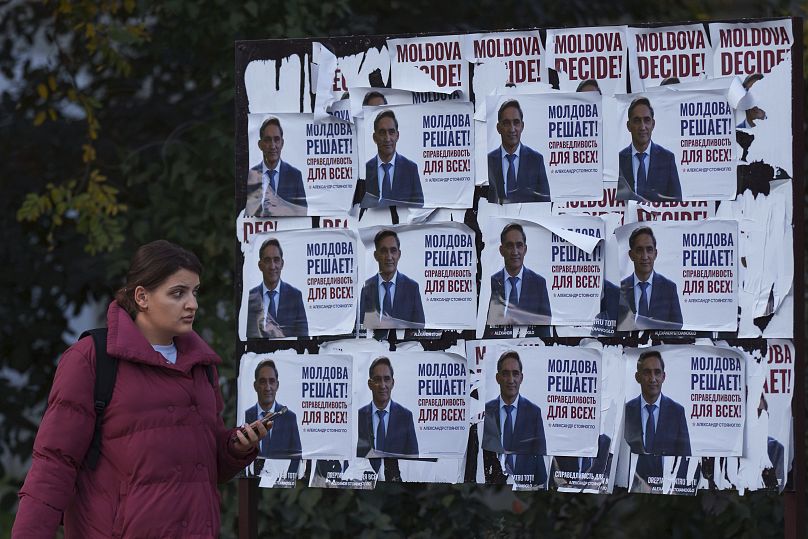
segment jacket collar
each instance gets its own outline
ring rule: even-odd
[[[187,373],[197,364],[220,364],[221,360],[205,341],[193,331],[184,335],[175,337],[174,342],[177,348],[177,364],[173,365],[166,362],[161,354],[154,350],[126,311],[113,301],[108,308],[107,317],[108,334],[107,339],[107,350],[109,355],[131,362],[140,363],[174,369]]]

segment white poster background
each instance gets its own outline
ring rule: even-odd
[[[650,87],[657,86],[666,79],[674,77],[683,82],[703,79],[712,76],[711,48],[707,33],[701,24],[648,28],[628,27],[627,38],[631,87],[634,92],[641,92]]]
[[[629,256],[629,237],[634,229],[645,226],[650,227],[656,240],[657,253],[653,268],[655,275],[663,276],[675,285],[683,322],[680,329],[672,320],[649,318],[639,322],[643,329],[674,329],[736,332],[738,325],[737,318],[738,296],[738,242],[737,221],[708,220],[697,222],[674,222],[670,221],[634,223],[618,228],[615,232],[618,245],[618,260],[620,264],[621,285],[621,318],[618,322],[618,331],[638,329],[634,322],[634,310],[630,306],[628,294],[631,290],[634,266]],[[732,245],[707,245],[708,238],[720,237],[727,241],[732,240]],[[651,291],[651,301],[653,306],[653,294],[662,292],[664,284]],[[627,288],[625,294],[623,282]]]
[[[400,244],[400,256],[397,269],[418,284],[421,302],[425,317],[425,328],[446,329],[472,329],[474,325],[474,307],[476,299],[476,287],[474,281],[476,270],[476,249],[474,245],[474,232],[462,223],[431,223],[427,225],[376,226],[360,229],[360,237],[365,249],[365,255],[360,284],[364,286],[369,278],[375,279],[379,270],[378,264],[373,255],[375,248],[373,239],[381,230],[392,230],[397,233]],[[448,244],[450,240],[454,242],[455,248]]]
[[[300,291],[307,320],[309,336],[350,333],[354,326],[359,299],[357,281],[359,261],[358,239],[355,232],[347,229],[312,229],[308,230],[293,230],[256,235],[250,243],[244,246],[243,287],[239,317],[239,338],[243,341],[247,339],[247,326],[250,292],[264,281],[258,266],[261,244],[271,238],[277,238],[283,250],[284,265],[280,279]],[[321,252],[322,244],[339,246],[343,250],[349,247],[352,253],[330,256]],[[338,264],[340,272],[320,273],[324,268],[323,264],[329,265]],[[340,284],[324,285],[321,281],[331,279],[340,279]],[[309,256],[309,250],[321,254]]]
[[[745,397],[746,385],[745,355],[733,349],[714,346],[666,345],[652,348],[659,352],[664,360],[665,379],[660,392],[683,407],[689,435],[692,456],[740,456],[743,452],[743,438],[746,409]],[[628,349],[624,350],[625,358],[625,403],[630,402],[642,392],[635,378],[638,357],[651,348]],[[733,369],[715,370],[707,367],[719,365],[724,366],[732,365]],[[661,430],[666,428],[661,418],[657,427]],[[711,413],[702,415],[707,407],[711,408]]]
[[[360,175],[366,178],[368,163],[372,162],[371,166],[377,166],[378,149],[373,139],[374,121],[379,114],[386,110],[393,110],[398,124],[399,137],[396,147],[396,154],[405,157],[416,164],[424,197],[423,208],[469,208],[472,204],[475,177],[473,153],[474,138],[473,106],[468,102],[455,100],[422,104],[364,108],[364,154],[361,159],[362,165]],[[396,181],[397,170],[393,175],[393,183]]]
[[[258,203],[260,204],[261,172],[251,169],[262,164],[263,156],[258,144],[260,137],[259,128],[268,117],[275,117],[279,119],[282,127],[284,143],[280,160],[300,170],[308,207],[304,215],[324,215],[347,212],[350,208],[358,176],[357,151],[356,153],[354,126],[331,116],[317,123],[311,114],[250,114],[248,118],[248,143],[250,171],[247,179],[248,187],[248,209],[250,205],[250,190],[257,184]],[[279,215],[290,215],[281,209]]]
[[[601,113],[601,96],[596,92],[564,93],[554,92],[519,96],[487,96],[487,152],[499,152],[502,142],[497,126],[499,108],[507,101],[517,100],[523,113],[523,130],[521,136],[521,144],[529,147],[542,154],[552,201],[575,200],[596,200],[602,196],[602,163],[603,147],[601,141],[602,128]]]
[[[547,29],[546,54],[546,66],[558,72],[560,90],[574,92],[581,82],[591,79],[596,80],[602,93],[607,96],[625,92],[628,73],[626,53],[627,43],[626,34],[627,26],[606,26],[566,29]]]
[[[307,53],[290,55],[284,58],[275,60],[251,60],[245,69],[244,77],[249,113],[285,112],[294,113],[311,110],[312,103],[311,96],[312,90],[308,75],[301,74],[309,63],[310,55]],[[301,111],[301,95],[303,102]]]

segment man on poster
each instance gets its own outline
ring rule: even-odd
[[[654,111],[648,99],[643,96],[634,100],[629,106],[626,126],[631,135],[632,143],[619,152],[619,175],[618,198],[653,202],[676,201],[683,199],[674,153],[651,141],[652,134],[655,126]]]
[[[258,266],[263,276],[262,283],[249,291],[247,325],[247,338],[278,338],[294,336],[308,336],[308,324],[301,291],[285,282],[281,281],[281,272],[284,266],[283,251],[278,240],[272,238],[265,241],[260,248]]]
[[[425,318],[418,283],[397,270],[397,266],[401,256],[400,242],[396,233],[389,229],[378,232],[374,238],[374,257],[378,264],[378,274],[367,279],[363,286],[360,301],[360,321],[366,327],[372,329],[415,328],[424,328]]]
[[[523,379],[521,359],[516,351],[511,350],[502,354],[497,362],[496,380],[500,388],[500,396],[486,403],[484,425],[483,448],[500,455],[500,463],[505,474],[532,478],[529,482],[533,484],[544,485],[547,479],[547,474],[543,456],[547,451],[541,409],[519,393]]]
[[[650,227],[645,226],[634,229],[629,238],[629,256],[634,266],[634,272],[621,281],[620,318],[617,329],[624,331],[636,329],[681,329],[683,321],[676,284],[653,270],[657,255],[656,240]]]
[[[388,109],[379,113],[373,121],[373,139],[378,151],[377,156],[366,162],[366,191],[361,204],[362,208],[372,207],[401,206],[423,207],[424,198],[417,164],[398,153],[396,149],[399,136],[398,121],[393,111]]]
[[[489,192],[488,201],[495,203],[550,202],[550,190],[542,154],[521,143],[521,135],[524,128],[523,113],[518,100],[509,100],[502,104],[498,111],[496,128],[501,138],[501,146],[488,154]]]
[[[641,394],[625,404],[625,438],[632,452],[638,454],[678,456],[691,456],[691,447],[684,407],[668,397],[662,394],[662,387],[666,378],[664,361],[660,353],[654,349],[639,354],[634,378],[641,388]]]
[[[278,216],[307,215],[307,203],[301,171],[281,159],[281,153],[284,144],[283,131],[279,118],[271,117],[263,122],[259,131],[259,140],[258,144],[263,156],[262,162],[252,167],[248,176],[247,191],[246,215],[259,217]]]
[[[510,223],[501,231],[499,252],[503,259],[504,268],[491,275],[491,292],[487,320],[487,325],[549,325],[551,321],[551,309],[545,278],[524,266],[524,258],[527,252],[526,236],[522,226],[516,223]]]
[[[370,364],[368,386],[372,394],[372,401],[358,410],[358,432],[357,457],[365,457],[372,452],[376,455],[382,456],[386,455],[408,457],[417,457],[419,450],[411,411],[392,400],[392,391],[395,385],[394,372],[389,358],[380,355]],[[381,463],[379,458],[371,458],[371,464],[377,473]]]
[[[260,442],[259,453],[260,457],[275,459],[294,459],[288,470],[296,471],[302,451],[301,442],[295,413],[288,409],[284,413],[275,417],[267,435]],[[266,415],[280,411],[284,406],[276,401],[276,394],[279,387],[279,378],[277,369],[273,360],[266,360],[259,363],[255,370],[255,377],[253,386],[257,396],[257,403],[245,411],[245,419],[248,424],[262,418]]]

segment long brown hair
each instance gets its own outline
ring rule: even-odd
[[[157,240],[140,247],[135,253],[131,260],[126,280],[126,284],[115,293],[115,301],[134,319],[140,310],[134,299],[134,292],[136,287],[141,286],[148,290],[152,290],[160,285],[169,277],[181,269],[185,269],[201,276],[203,266],[195,254],[177,245],[165,240]]]

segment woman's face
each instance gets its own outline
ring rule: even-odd
[[[197,274],[185,269],[180,269],[169,277],[153,290],[146,290],[142,285],[135,288],[135,299],[140,309],[135,321],[151,344],[171,344],[173,337],[187,333],[191,331],[198,305],[196,297],[200,286],[200,280]]]

